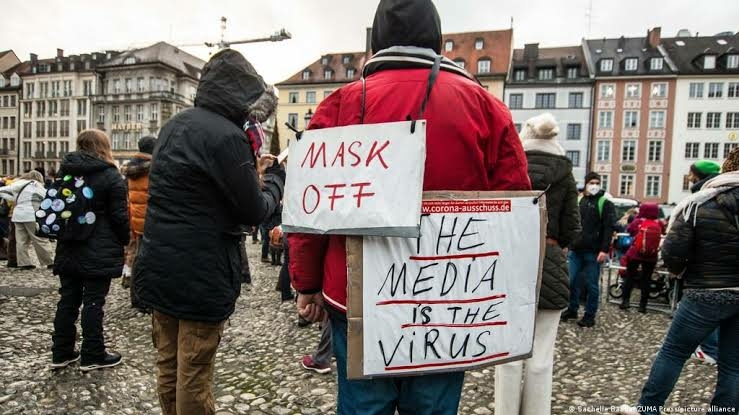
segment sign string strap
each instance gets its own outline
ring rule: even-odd
[[[441,59],[442,59],[441,55],[437,55],[434,60],[434,63],[431,69],[428,80],[425,95],[420,108],[419,114],[417,119],[422,119],[433,87],[438,77],[440,71]],[[411,124],[411,134],[415,133],[416,120],[414,119]]]
[[[551,182],[540,194],[533,199],[533,204],[538,204],[540,199],[541,199],[551,187]]]

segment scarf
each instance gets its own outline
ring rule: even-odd
[[[248,138],[256,159],[258,159],[260,150],[265,140],[265,135],[262,127],[260,122],[256,121],[247,121],[244,125],[244,130]]]
[[[668,232],[671,228],[675,220],[678,215],[683,215],[684,220],[688,221],[693,211],[695,211],[693,222],[694,227],[697,219],[697,211],[704,203],[713,199],[720,194],[733,189],[739,186],[739,171],[734,171],[719,175],[708,181],[699,192],[695,193],[681,201],[675,209],[669,221]]]

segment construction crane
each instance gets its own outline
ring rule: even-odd
[[[216,42],[206,42],[191,44],[181,44],[176,46],[181,47],[186,47],[205,46],[209,48],[216,47],[220,50],[230,47],[231,45],[264,42],[276,42],[286,40],[292,38],[290,33],[284,29],[278,31],[269,36],[265,37],[230,41],[225,40],[225,33],[227,25],[227,17],[221,17],[220,21],[221,35],[220,40]]]

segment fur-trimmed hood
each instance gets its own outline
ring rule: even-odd
[[[152,157],[151,155],[144,153],[136,153],[133,157],[122,169],[122,174],[126,177],[130,179],[134,179],[148,175],[150,170]]]

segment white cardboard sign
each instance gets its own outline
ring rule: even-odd
[[[426,121],[418,120],[412,134],[411,121],[379,124],[369,124],[305,131],[300,139],[291,143],[287,169],[282,225],[285,232],[357,235],[372,235],[414,237],[418,235],[425,157]]]
[[[532,350],[542,247],[543,207],[533,203],[531,196],[472,200],[424,200],[420,239],[363,237],[362,288],[363,377],[393,376],[440,371],[458,371],[477,366],[527,358]]]

